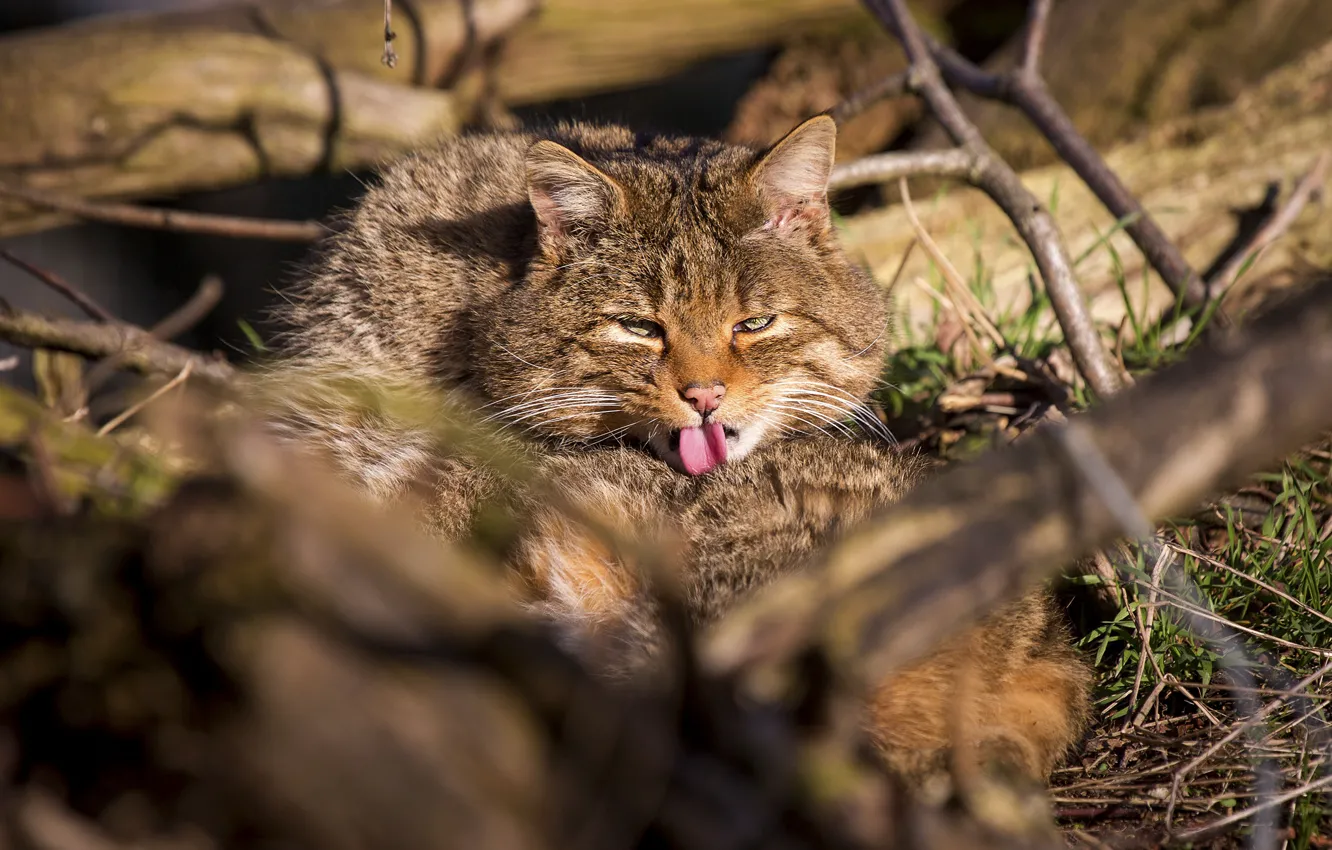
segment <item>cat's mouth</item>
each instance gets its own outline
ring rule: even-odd
[[[727,462],[732,462],[746,455],[757,444],[765,429],[761,424],[737,426],[715,422],[708,422],[704,424],[657,434],[649,441],[649,445],[660,458],[676,469],[692,476],[704,474]]]

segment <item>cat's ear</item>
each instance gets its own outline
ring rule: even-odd
[[[829,225],[827,191],[835,154],[836,124],[830,116],[820,115],[803,122],[769,150],[752,168],[750,175],[763,203],[767,218],[764,228],[784,231],[810,226],[820,230]]]
[[[542,140],[532,145],[527,152],[525,161],[528,195],[538,222],[539,239],[544,249],[555,251],[573,234],[605,222],[624,204],[624,192],[614,180],[568,149],[552,141]]]

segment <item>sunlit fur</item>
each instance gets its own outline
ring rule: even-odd
[[[634,134],[618,128],[565,125],[553,129],[535,149],[536,135],[477,135],[460,139],[391,167],[348,218],[349,229],[331,239],[288,315],[287,355],[298,358],[380,364],[472,394],[494,418],[535,439],[583,442],[622,437],[645,445],[671,463],[670,432],[701,421],[679,392],[690,383],[724,382],[727,394],[713,418],[728,428],[731,461],[772,438],[814,430],[883,430],[864,403],[880,372],[887,315],[880,291],[835,243],[821,189],[832,155],[831,128],[817,123],[765,160],[759,152],[709,141]],[[637,338],[618,321],[627,316],[651,320],[665,330],[661,339]],[[776,315],[773,325],[752,334],[733,330],[747,318]]]
[[[641,681],[661,672],[663,631],[640,567],[568,517],[548,497],[502,481],[479,459],[442,453],[427,430],[362,407],[336,383],[299,390],[292,378],[357,376],[379,387],[431,393],[470,397],[563,497],[631,541],[652,542],[674,558],[689,619],[704,628],[761,586],[807,565],[855,523],[900,498],[923,474],[920,460],[894,451],[864,402],[883,364],[886,316],[878,291],[836,247],[821,190],[832,155],[831,123],[809,123],[768,154],[706,141],[635,135],[624,129],[564,125],[544,134],[482,135],[458,139],[390,168],[320,253],[282,317],[288,326],[276,388],[277,425],[330,458],[376,500],[392,501],[409,489],[425,503],[425,523],[444,538],[467,536],[485,504],[499,502],[519,516],[520,536],[506,553],[514,587],[529,609],[559,624],[562,639],[607,676]],[[875,691],[869,705],[869,729],[889,765],[922,787],[938,777],[951,752],[978,763],[998,760],[1028,779],[1042,780],[1084,727],[1090,676],[1069,645],[1060,612],[1044,594],[1033,594],[1005,608]],[[692,479],[676,471],[669,433],[700,418],[680,396],[680,386],[719,380],[727,387],[716,419],[732,427],[727,463]],[[957,690],[958,671],[977,662],[982,680],[967,695]],[[773,315],[773,323],[751,334],[734,330],[744,319]],[[664,334],[640,336],[624,318],[654,322]]]

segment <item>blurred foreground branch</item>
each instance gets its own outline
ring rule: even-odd
[[[710,659],[722,669],[751,672],[790,661],[812,644],[823,647],[840,669],[874,682],[926,652],[942,638],[1078,558],[1104,547],[1121,534],[1114,515],[1087,483],[1083,469],[1056,434],[1040,428],[1016,445],[929,481],[832,552],[825,569],[781,582],[723,624],[710,645]],[[1068,424],[1083,430],[1132,493],[1142,513],[1153,519],[1190,511],[1205,497],[1265,467],[1332,426],[1332,397],[1319,389],[1332,384],[1332,280],[1325,280],[1224,341],[1202,349]]]

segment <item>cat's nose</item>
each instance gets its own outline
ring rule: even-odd
[[[718,381],[709,386],[705,386],[699,383],[691,383],[679,392],[681,397],[696,410],[705,416],[718,408],[725,393],[725,385]]]

